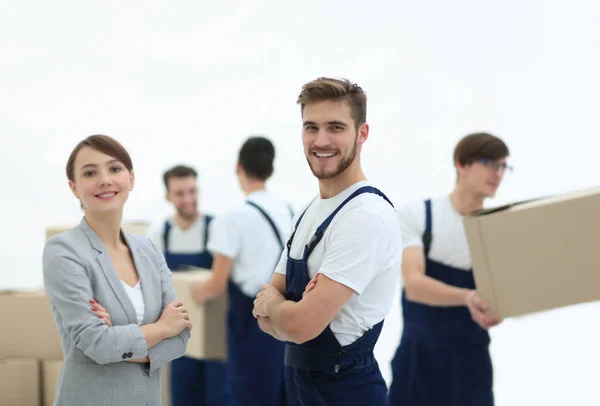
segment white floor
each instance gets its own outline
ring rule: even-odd
[[[492,331],[492,354],[495,367],[495,387],[497,406],[596,406],[600,405],[600,368],[600,322],[600,302],[551,311],[541,314],[506,320]],[[2,253],[4,270],[0,275],[0,288],[33,287],[42,283],[38,256],[7,256]],[[376,349],[376,354],[384,377],[389,381],[391,372],[389,364],[398,343],[401,330],[399,295],[394,308],[386,320],[383,332]]]
[[[502,324],[491,330],[492,342],[491,349],[495,372],[495,389],[497,406],[596,406],[600,405],[600,349],[600,302],[574,306],[514,319],[507,319]],[[398,295],[395,307],[386,320],[384,330],[376,348],[376,354],[384,377],[389,381],[391,377],[390,362],[398,345],[401,328],[401,309]]]

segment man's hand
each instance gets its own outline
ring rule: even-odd
[[[279,303],[285,301],[284,297],[278,290],[275,286],[268,284],[262,286],[262,290],[257,294],[254,304],[253,314],[255,318],[262,317],[268,317],[269,313],[268,309],[272,304]]]
[[[471,314],[472,319],[480,326],[485,330],[495,326],[501,323],[502,319],[498,316],[493,316],[485,314],[485,312],[487,309],[487,305],[479,295],[473,289],[467,296],[466,301],[466,305],[469,310]]]
[[[191,289],[191,293],[196,303],[200,305],[207,301],[208,298],[206,293],[206,282],[197,282],[192,285],[190,289]]]

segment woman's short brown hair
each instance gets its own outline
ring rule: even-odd
[[[78,143],[69,156],[66,166],[66,172],[67,178],[74,183],[74,166],[77,155],[82,148],[89,147],[112,157],[120,162],[131,172],[133,169],[132,159],[126,149],[117,141],[111,137],[106,135],[91,135]]]
[[[509,150],[507,145],[499,138],[488,133],[481,132],[467,135],[460,140],[456,146],[454,152],[454,163],[462,166],[470,164],[480,159],[488,159],[494,161],[505,158],[509,156]]]

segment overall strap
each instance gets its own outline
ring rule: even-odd
[[[292,233],[290,237],[287,242],[286,247],[287,247],[288,255],[291,247],[292,242],[298,227],[305,214],[308,210],[308,209],[311,205],[316,199],[316,196],[307,206],[303,213],[300,215],[295,225]]]
[[[268,222],[274,232],[282,250],[283,250],[284,246],[283,240],[276,226],[271,218],[261,207],[254,203],[250,201],[246,201],[247,204],[256,208],[263,216]]]
[[[172,227],[171,223],[167,220],[164,224],[163,235],[163,240],[164,252],[166,253],[169,249],[169,233]]]
[[[432,218],[431,199],[427,199],[425,202],[425,229],[422,238],[424,249],[425,258],[427,258],[430,250],[432,238]]]
[[[305,251],[305,255],[309,255],[323,237],[324,233],[337,213],[349,202],[356,197],[362,194],[367,193],[371,193],[376,194],[380,196],[386,200],[392,207],[394,207],[390,200],[380,191],[374,187],[370,186],[365,186],[358,189],[342,202],[329,216],[317,229],[315,233],[307,245]]]
[[[208,241],[209,235],[209,228],[210,222],[213,220],[212,216],[205,215],[204,218],[204,230],[203,243],[204,249],[206,252],[207,248]]]

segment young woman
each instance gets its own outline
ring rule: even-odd
[[[191,324],[186,308],[176,299],[172,286],[171,273],[166,264],[163,256],[147,238],[124,232],[121,228],[123,207],[134,185],[134,176],[131,158],[120,143],[108,136],[94,135],[83,140],[74,148],[67,162],[66,170],[69,186],[75,197],[80,200],[84,215],[79,226],[48,239],[43,252],[43,273],[45,289],[50,301],[64,352],[64,362],[57,386],[54,406],[104,405],[157,406],[161,405],[160,382],[160,366],[183,355],[190,335]]]

